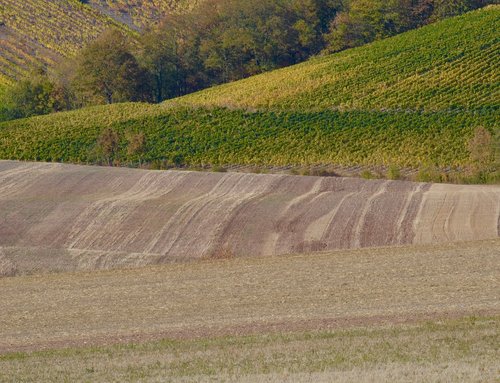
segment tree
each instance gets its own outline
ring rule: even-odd
[[[11,88],[7,89],[5,93],[2,97],[2,107],[0,111],[0,120],[7,120],[45,114],[70,109],[71,105],[70,99],[69,90],[60,83],[50,77],[45,67],[40,67],[33,71],[23,79],[14,84]]]
[[[112,166],[117,153],[119,149],[119,137],[117,132],[110,128],[105,128],[101,133],[97,141],[97,154],[107,161],[108,165]]]
[[[321,51],[324,47],[323,33],[328,29],[329,22],[339,9],[340,0],[276,0],[271,2],[266,0],[255,0],[251,2],[240,0],[205,1],[197,11],[197,31],[199,46],[199,52],[207,78],[213,79],[212,83],[217,83],[235,80],[268,70],[297,63]]]
[[[391,36],[412,28],[411,0],[350,0],[346,9],[338,14],[331,24],[331,31],[327,38],[329,43],[328,50],[334,52],[353,47],[359,46],[375,40]]]
[[[140,67],[135,57],[131,52],[128,40],[121,32],[113,29],[107,31],[96,40],[83,49],[77,59],[77,67],[73,84],[83,103],[96,104],[105,103],[109,104],[117,102],[134,101],[144,101],[148,99],[148,73]]]
[[[142,161],[142,155],[144,154],[146,147],[146,138],[143,132],[134,133],[132,132],[128,132],[127,135],[128,142],[127,153],[130,156],[137,156],[139,159],[139,166]]]
[[[468,143],[468,148],[470,153],[470,157],[474,168],[474,170],[481,172],[487,170],[490,165],[494,162],[495,158],[495,153],[493,143],[493,139],[491,134],[488,130],[483,127],[477,127],[474,132],[474,134]]]
[[[430,21],[440,20],[444,18],[459,15],[474,9],[478,8],[483,5],[484,1],[472,0],[433,0],[433,12],[430,18]]]

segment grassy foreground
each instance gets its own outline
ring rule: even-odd
[[[276,334],[175,341],[170,340],[133,344],[0,355],[0,382],[78,381],[107,382],[169,381],[176,382],[256,382],[362,382],[385,381],[412,382],[494,382],[500,372],[497,361],[500,356],[499,347],[500,321],[498,317],[470,317],[457,320],[447,320],[416,325],[403,325],[378,328],[363,328],[347,330]]]

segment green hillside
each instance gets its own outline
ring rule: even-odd
[[[498,68],[500,63],[500,6],[491,6],[486,9],[474,12],[384,40],[329,56],[317,58],[302,64],[210,89],[185,97],[180,101],[184,104],[202,106],[226,106],[232,108],[266,108],[282,110],[419,110],[432,111],[456,109],[464,110],[485,109],[497,109],[500,104],[500,72]]]
[[[142,132],[146,135],[146,147],[141,159],[148,162],[165,161],[190,165],[223,164],[260,165],[297,165],[328,164],[348,166],[359,165],[393,165],[401,167],[417,168],[430,163],[441,168],[451,167],[464,169],[472,165],[468,144],[476,129],[481,126],[493,133],[500,131],[498,107],[500,101],[498,76],[499,56],[493,53],[499,46],[500,7],[489,7],[380,42],[227,85],[217,87],[159,105],[125,104],[94,108],[4,123],[0,125],[0,158],[9,159],[97,163],[95,146],[99,135],[108,126],[120,135],[120,149],[113,157],[123,164],[139,162],[139,155],[127,151],[127,131]]]

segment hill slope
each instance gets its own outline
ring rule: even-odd
[[[125,131],[144,132],[147,144],[142,159],[147,162],[160,161],[190,164],[290,165],[329,164],[348,166],[396,165],[415,169],[429,163],[444,168],[465,169],[473,165],[468,148],[468,143],[477,127],[482,126],[494,134],[500,130],[498,112],[500,84],[498,80],[499,56],[491,53],[500,44],[494,26],[499,25],[500,7],[491,7],[448,20],[380,42],[227,85],[217,87],[156,106],[139,104],[113,105],[4,123],[0,125],[0,159],[14,159],[92,163],[96,161],[95,146],[100,132],[108,126],[121,134],[121,145],[114,159],[124,163],[138,163],[139,157],[128,152]]]
[[[352,179],[228,173],[161,172],[54,164],[35,164],[1,161],[0,169],[0,272],[6,274],[34,270],[60,270],[89,269],[162,263],[204,257],[270,255],[378,246],[437,243],[497,238],[500,213],[500,186],[472,186],[436,185],[391,181],[369,181]]]
[[[106,14],[114,18],[118,21],[126,22],[130,27],[141,29],[158,21],[164,16],[169,13],[176,12],[184,12],[191,9],[198,4],[201,0],[164,0],[160,1],[150,0],[123,0],[118,2],[111,0],[89,0],[88,4]]]
[[[110,1],[102,0],[81,1],[77,0],[54,0],[50,1],[42,0],[2,0],[0,4],[0,86],[7,86],[12,80],[21,78],[30,68],[36,65],[45,65],[52,66],[58,59],[72,55],[85,44],[95,38],[105,29],[114,27],[128,32],[132,29],[140,29],[157,22],[168,12],[182,11],[188,9],[196,4],[197,0],[173,0],[165,1],[143,0]]]
[[[4,83],[20,77],[28,70],[35,65],[45,64],[51,66],[58,58],[71,56],[85,43],[95,38],[105,29],[113,27],[125,30],[128,28],[89,6],[77,0],[58,0],[54,1],[34,0],[19,1],[15,0],[2,0],[0,7],[0,20],[2,24],[0,28],[0,75]]]
[[[329,56],[313,59],[305,63],[189,95],[179,100],[184,104],[202,106],[224,106],[241,109],[268,108],[283,110],[300,110],[311,111],[334,110],[383,110],[424,111],[494,109],[498,110],[500,103],[500,58],[498,54],[500,48],[500,6],[487,8],[387,39]]]

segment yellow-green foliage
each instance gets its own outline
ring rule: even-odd
[[[146,145],[141,160],[148,162],[163,161],[199,166],[209,164],[288,165],[334,164],[348,166],[359,165],[393,165],[403,167],[418,167],[429,162],[439,167],[463,167],[471,164],[467,144],[477,126],[498,127],[494,113],[450,113],[446,112],[424,113],[338,111],[312,112],[247,112],[239,110],[174,108],[169,109],[143,104],[116,104],[106,106],[21,120],[0,124],[0,158],[7,159],[93,163],[100,160],[96,156],[97,142],[102,132],[109,127],[120,136],[120,147],[114,158],[125,164],[139,162],[139,157],[129,151],[127,137],[132,133],[144,132]]]
[[[500,58],[500,6],[491,6],[480,10],[365,46],[325,57],[320,57],[301,64],[210,89],[185,97],[178,101],[184,105],[221,106],[246,109],[265,108],[284,110],[420,110],[431,111],[457,109],[467,110],[489,108],[497,109],[500,103],[500,80],[499,76]]]

